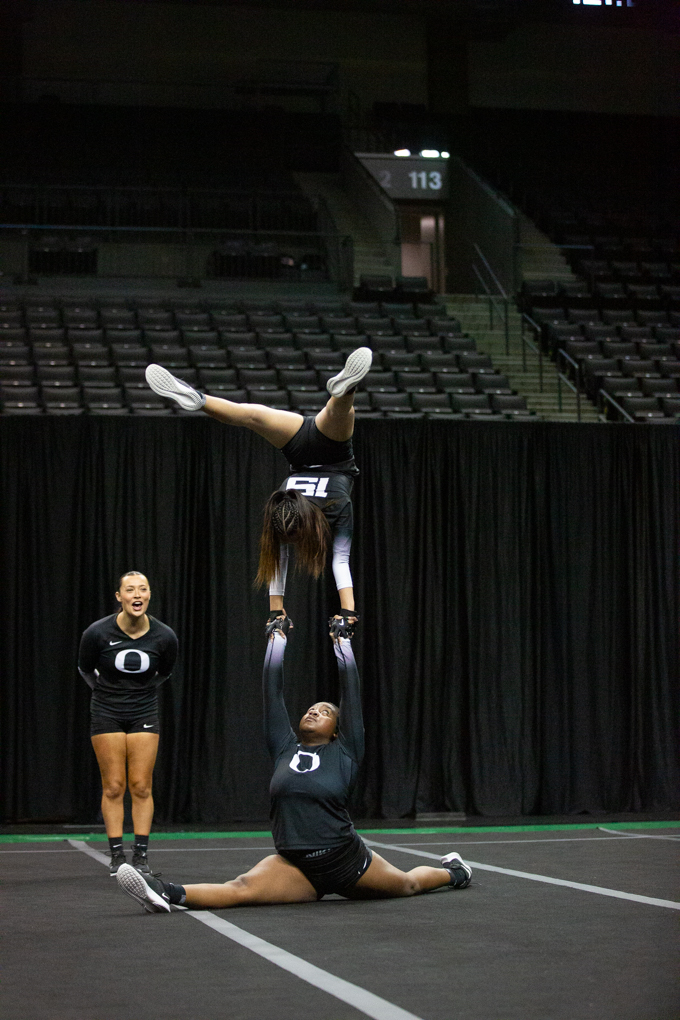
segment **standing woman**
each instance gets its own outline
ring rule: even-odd
[[[147,365],[146,378],[155,393],[175,401],[186,410],[202,410],[223,423],[249,428],[282,451],[289,464],[289,475],[265,506],[257,583],[269,585],[270,621],[285,615],[284,600],[289,548],[295,547],[298,568],[316,577],[320,576],[326,563],[328,551],[332,547],[332,566],[340,601],[339,617],[354,623],[360,618],[355,606],[349,559],[353,527],[353,515],[351,497],[354,479],[359,472],[354,459],[352,440],[354,428],[354,393],[357,385],[370,369],[373,352],[364,346],[350,354],[341,372],[327,382],[329,400],[317,416],[307,416],[258,404],[240,403],[200,393],[159,365]]]
[[[291,727],[283,696],[283,666],[289,620],[278,617],[267,626],[268,641],[263,674],[265,737],[275,767],[270,787],[272,832],[277,853],[260,860],[249,872],[222,884],[181,885],[138,874],[129,864],[121,867],[117,877],[120,886],[149,912],[168,912],[173,904],[198,909],[264,904],[312,902],[334,892],[350,899],[408,897],[443,887],[462,889],[470,884],[473,869],[454,851],[441,858],[441,867],[419,866],[405,873],[369,849],[354,829],[346,807],[365,752],[359,676],[351,646],[351,628],[332,618],[329,623],[340,679],[340,708],[325,700],[311,706],[300,721],[297,733]]]
[[[173,630],[147,613],[151,593],[147,577],[139,571],[129,571],[120,577],[116,595],[121,610],[92,624],[82,634],[78,663],[79,673],[92,689],[91,708],[91,739],[101,773],[103,792],[101,806],[111,853],[110,875],[115,875],[126,859],[123,849],[124,795],[127,781],[132,801],[132,817],[135,836],[132,864],[141,874],[150,874],[147,856],[150,829],[153,817],[152,776],[159,743],[159,721],[156,689],[170,676],[177,657],[178,641]]]

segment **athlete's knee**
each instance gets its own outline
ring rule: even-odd
[[[402,896],[411,896],[416,895],[422,891],[419,882],[414,878],[407,874],[405,874],[402,885],[403,889]]]
[[[131,796],[138,800],[146,800],[152,795],[152,784],[146,780],[133,780],[135,779],[129,781],[129,787]]]
[[[113,780],[103,784],[103,796],[108,800],[117,800],[123,797],[125,790],[125,781]]]
[[[253,428],[264,424],[267,413],[270,409],[264,405],[258,404],[240,404],[241,416],[240,424],[249,428]]]
[[[230,889],[234,896],[234,898],[240,902],[247,902],[252,895],[252,884],[247,874],[242,874],[224,884]]]

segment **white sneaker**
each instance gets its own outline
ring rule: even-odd
[[[151,364],[146,367],[145,374],[147,382],[154,392],[161,396],[175,400],[184,410],[192,411],[201,409],[205,403],[205,396],[197,391],[187,383],[173,376],[168,370],[157,364]]]
[[[155,878],[145,879],[135,868],[127,864],[122,864],[118,869],[116,877],[119,885],[124,891],[144,907],[146,912],[170,912],[171,908],[169,901],[161,883]]]
[[[346,394],[348,390],[354,388],[357,384],[368,372],[372,363],[372,351],[366,347],[361,347],[350,354],[341,372],[327,381],[326,388],[333,397],[340,397]]]
[[[472,868],[466,863],[465,863],[457,852],[452,852],[441,858],[441,864],[451,874],[452,878],[451,886],[454,888],[465,888],[470,884],[472,876]]]

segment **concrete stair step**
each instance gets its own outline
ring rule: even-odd
[[[567,421],[577,421],[577,396],[565,384],[561,385],[561,411],[559,405],[559,386],[556,365],[544,354],[543,363],[543,389],[539,387],[538,358],[530,349],[526,350],[526,371],[522,359],[522,317],[514,308],[508,312],[508,339],[509,353],[506,353],[506,339],[504,326],[494,319],[494,328],[489,327],[488,305],[471,295],[446,295],[444,299],[448,313],[458,319],[464,332],[474,338],[478,350],[489,355],[495,367],[508,377],[511,386],[525,397],[528,407],[544,420]],[[583,394],[580,401],[581,421],[600,421],[594,406]]]

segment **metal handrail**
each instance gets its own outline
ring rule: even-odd
[[[635,424],[634,418],[609,394],[604,390],[600,388],[598,396],[602,397],[612,405],[623,417],[628,422]]]
[[[577,362],[568,355],[567,352],[560,348],[557,352],[558,380],[558,408],[562,412],[562,392],[561,385],[563,381],[575,394],[577,402],[577,421],[581,422],[581,399],[580,376],[580,368]],[[559,370],[559,361],[560,357],[564,358],[575,370],[575,376],[577,381],[575,386],[571,381],[564,373]]]
[[[489,328],[493,330],[494,326],[493,317],[493,308],[498,298],[492,294],[486,282],[483,278],[474,262],[471,267],[485,291],[489,304]],[[502,300],[502,315],[504,319],[505,335],[505,342],[506,354],[509,354],[509,335],[508,302],[507,297]]]
[[[541,330],[539,325],[527,313],[522,313],[521,320],[522,363],[524,373],[527,369],[526,352],[527,345],[538,356],[539,362],[539,392],[543,392],[543,351],[540,343],[534,343],[526,338],[524,326],[526,321],[534,331],[535,336],[540,335]]]
[[[477,243],[473,241],[473,246],[487,269],[491,277],[498,288],[500,294],[507,302],[508,296],[492,269],[489,263]]]

